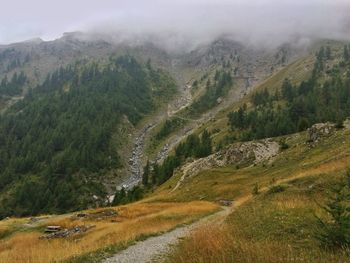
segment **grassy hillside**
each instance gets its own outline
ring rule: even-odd
[[[287,143],[290,147],[268,163],[243,168],[229,167],[205,171],[193,177],[186,180],[180,188],[172,192],[168,190],[179,179],[178,175],[168,182],[152,200],[215,200],[224,199],[233,200],[233,204],[237,207],[227,219],[223,225],[203,227],[197,230],[187,239],[182,242],[166,262],[283,262],[323,262],[345,262],[349,256],[349,252],[345,250],[330,251],[322,248],[320,243],[315,235],[318,231],[316,214],[322,218],[327,218],[326,212],[321,207],[326,201],[330,190],[334,185],[350,168],[350,130],[348,125],[348,129],[340,130],[331,136],[323,139],[315,147],[311,147],[306,143],[308,136],[304,133],[292,135],[285,138]],[[258,186],[258,194],[253,190]]]
[[[76,218],[77,213],[55,216],[43,216],[36,219],[25,218],[0,221],[0,262],[51,262],[51,259],[73,262],[95,262],[128,246],[133,242],[171,229],[181,224],[190,222],[218,210],[217,199],[233,200],[234,209],[223,225],[210,225],[201,227],[181,243],[164,261],[170,262],[265,262],[297,261],[322,262],[345,262],[349,255],[347,251],[330,252],[321,248],[318,241],[314,236],[316,219],[314,215],[326,216],[318,204],[324,204],[329,189],[350,167],[350,128],[347,122],[347,128],[336,131],[328,137],[324,137],[312,147],[306,141],[309,137],[305,132],[284,137],[289,148],[283,151],[271,161],[254,166],[240,167],[234,166],[204,171],[193,177],[186,179],[176,191],[172,190],[182,174],[177,174],[142,201],[134,204],[105,209],[81,211],[89,215],[84,218]],[[81,225],[96,225],[92,230],[71,237],[48,240],[39,239],[46,225],[58,225],[69,228]],[[112,209],[118,213],[111,216],[103,216],[103,212]],[[256,185],[259,187],[258,195],[252,194]]]
[[[231,143],[236,140],[244,140],[258,138],[269,137],[298,131],[299,122],[303,121],[305,125],[301,125],[301,130],[315,123],[330,120],[334,121],[338,118],[344,117],[343,110],[347,111],[346,102],[344,104],[338,103],[339,99],[346,100],[347,95],[342,94],[336,95],[340,92],[347,92],[349,64],[348,59],[344,60],[344,47],[348,47],[342,43],[326,42],[324,46],[317,46],[313,53],[292,63],[257,85],[252,92],[245,96],[240,100],[218,113],[213,120],[198,128],[198,132],[207,129],[213,132],[212,138],[216,144],[224,145]],[[228,115],[235,112],[246,106],[244,114],[249,115],[246,124],[242,123],[242,126],[236,127],[237,119],[233,117],[230,125]],[[288,99],[282,91],[285,80],[289,82],[292,87],[292,98]],[[301,105],[305,105],[311,112],[299,112],[299,108],[303,111]],[[278,119],[285,121],[290,117],[292,117],[288,124],[276,120]],[[261,97],[266,97],[267,101],[259,101],[255,99]],[[270,125],[271,129],[276,131],[263,132]],[[332,94],[332,98],[325,99],[326,93]],[[311,90],[307,92],[304,88],[311,85]],[[293,116],[289,116],[282,111],[289,111]],[[325,113],[314,112],[323,108]],[[315,69],[315,67],[321,63],[322,68]],[[330,51],[329,57],[326,57],[326,50]],[[318,58],[321,50],[322,49],[322,58]],[[279,128],[282,133],[277,133]],[[247,125],[252,127],[247,129]],[[349,114],[345,112],[345,116]]]
[[[38,217],[34,220],[30,218],[12,219],[0,221],[0,263],[20,263],[24,262],[33,263],[66,262],[99,262],[102,258],[115,253],[139,240],[168,231],[181,225],[190,223],[199,218],[219,210],[217,205],[207,202],[196,202],[176,203],[172,202],[162,203],[138,203],[106,209],[88,210],[80,212],[86,214],[85,218],[77,217],[75,213],[56,216],[44,216]],[[78,226],[94,226],[89,230],[64,238],[40,239],[47,225],[58,225],[64,228],[73,229]]]

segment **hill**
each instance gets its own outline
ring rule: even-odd
[[[0,123],[1,158],[0,173],[0,183],[1,217],[12,215],[34,215],[38,213],[72,211],[96,204],[103,205],[107,194],[104,183],[108,175],[122,165],[117,142],[114,138],[118,135],[126,120],[135,126],[144,116],[153,112],[165,102],[175,90],[175,84],[171,77],[163,72],[138,63],[133,57],[125,57],[111,58],[109,64],[102,66],[96,64],[77,64],[60,69],[49,75],[41,85],[28,91],[25,97],[2,115]]]
[[[164,261],[185,262],[225,262],[234,259],[240,262],[280,262],[281,258],[291,261],[297,258],[307,259],[313,262],[343,262],[349,256],[346,251],[333,252],[322,249],[315,235],[316,215],[327,216],[319,205],[327,202],[327,192],[344,174],[349,167],[349,145],[350,127],[348,121],[344,129],[334,130],[328,135],[320,136],[315,144],[307,143],[310,135],[306,132],[285,136],[284,141],[289,145],[289,149],[281,150],[276,156],[251,166],[252,160],[248,160],[245,164],[239,163],[239,167],[234,163],[226,167],[209,169],[187,178],[174,190],[182,174],[178,173],[154,192],[138,203],[106,209],[90,210],[58,216],[45,216],[34,218],[9,219],[1,222],[1,262],[20,262],[24,258],[30,262],[49,262],[53,259],[58,260],[66,259],[67,262],[96,262],[130,245],[135,239],[142,240],[150,235],[161,235],[163,231],[168,231],[179,224],[186,223],[217,211],[220,200],[229,200],[233,201],[231,214],[227,217],[222,225],[216,225],[219,221],[209,221],[206,226],[201,226],[179,245]],[[95,225],[95,228],[63,238],[49,240],[39,239],[47,225],[58,225],[68,229],[81,225]],[[103,212],[111,210],[117,213]],[[277,142],[282,138],[275,138]],[[254,191],[257,185],[259,190]]]

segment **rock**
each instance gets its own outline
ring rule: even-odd
[[[308,142],[313,143],[317,143],[322,137],[326,137],[331,135],[334,131],[334,124],[328,123],[320,123],[312,125],[312,127],[308,129],[309,137],[309,138]]]
[[[219,200],[218,203],[222,206],[230,206],[234,203],[232,201],[228,200]]]
[[[185,178],[191,177],[196,175],[202,171],[218,167],[222,167],[234,164],[238,165],[243,164],[256,164],[261,163],[267,161],[278,154],[279,150],[279,144],[269,139],[257,142],[246,142],[233,144],[227,149],[222,150],[207,157],[196,160],[185,165],[180,170],[183,175],[179,182],[174,189],[174,191]]]
[[[84,213],[79,213],[75,216],[79,218],[84,218],[88,216],[88,214]]]
[[[68,237],[73,235],[83,233],[95,227],[95,225],[82,225],[80,226],[76,226],[72,228],[68,229],[59,230],[51,233],[40,236],[39,239],[46,239],[63,238]]]
[[[40,218],[39,218],[34,217],[30,218],[30,223],[34,223],[40,221]]]
[[[46,233],[59,232],[61,230],[61,226],[47,226],[45,230]]]
[[[86,219],[87,220],[89,219],[98,220],[96,219],[100,220],[104,219],[118,216],[118,212],[112,209],[105,209],[103,210],[98,211],[91,213],[79,213],[72,216],[71,218],[75,220],[82,220]]]

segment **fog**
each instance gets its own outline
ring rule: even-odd
[[[147,40],[171,50],[187,48],[191,49],[197,45],[211,41],[219,36],[225,36],[247,44],[269,47],[278,45],[290,41],[301,44],[306,43],[313,39],[325,38],[329,39],[348,40],[350,36],[350,0],[223,0],[135,0],[123,1],[103,0],[99,1],[91,0],[66,0],[54,1],[34,0],[25,2],[17,0],[7,1],[1,0],[3,13],[0,19],[0,43],[6,43],[24,40],[28,38],[39,37],[49,40],[57,38],[67,31],[79,31],[86,32],[92,38],[102,37],[115,41],[130,41],[137,42]]]

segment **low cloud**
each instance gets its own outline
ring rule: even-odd
[[[32,17],[25,13],[18,23],[16,19],[12,19],[14,24],[11,32],[17,32],[16,39],[22,34],[26,37],[32,33],[40,32],[41,36],[48,38],[53,38],[68,30],[88,32],[90,36],[110,38],[114,41],[151,41],[168,49],[173,50],[186,48],[190,49],[200,44],[206,43],[216,38],[224,35],[247,44],[268,47],[279,45],[292,40],[302,43],[315,39],[325,38],[341,40],[350,39],[350,2],[346,0],[308,0],[245,0],[162,0],[96,1],[78,0],[74,1],[62,0],[49,5],[42,0],[34,0],[32,4],[44,4],[31,14],[33,15],[40,10],[41,16]],[[8,27],[4,26],[0,31],[0,41],[10,39],[11,33],[6,34]],[[25,31],[21,26],[24,20],[29,22],[25,25],[31,30]],[[50,12],[54,11],[55,15],[50,16]]]
[[[273,0],[251,1],[201,1],[191,0],[173,3],[156,1],[151,1],[154,5],[145,4],[135,5],[126,5],[119,15],[103,21],[94,21],[94,24],[86,25],[84,29],[92,33],[109,35],[120,41],[134,41],[151,40],[169,49],[186,48],[190,49],[199,44],[205,43],[224,35],[247,44],[268,47],[273,47],[289,41],[295,41],[299,43],[305,43],[313,39],[333,39],[342,40],[349,39],[350,33],[349,27],[350,23],[350,4],[345,1],[324,1],[320,0],[302,1],[277,1]]]

